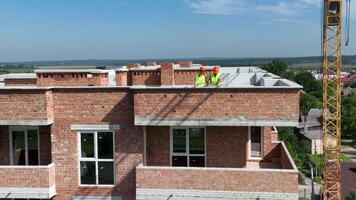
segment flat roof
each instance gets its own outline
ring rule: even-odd
[[[36,74],[34,73],[10,73],[8,74],[4,74],[0,75],[0,82],[3,82],[5,78],[6,79],[10,78],[13,79],[32,79],[36,78]]]
[[[36,73],[94,73],[108,73],[108,70],[92,69],[40,69],[33,71]]]

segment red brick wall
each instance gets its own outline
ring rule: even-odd
[[[30,168],[22,167],[12,168],[0,166],[0,178],[1,176],[0,183],[1,187],[18,187],[16,188],[23,187],[44,188],[48,188],[53,185],[54,185],[54,179],[55,169],[53,165],[49,169],[46,165],[46,167],[38,168],[34,168],[28,167]]]
[[[248,131],[248,127],[207,127],[206,145],[207,167],[222,167],[237,168],[241,168],[246,166],[247,153]]]
[[[20,79],[22,78],[10,79],[12,78],[5,78],[4,80],[5,86],[36,86],[37,82],[37,79],[35,78],[31,79],[25,78]]]
[[[273,192],[298,193],[298,172],[276,172],[229,170],[229,171],[209,169],[180,169],[168,168],[164,169],[139,167],[136,171],[136,188],[155,189],[179,189],[202,190],[236,191],[267,192]]]
[[[50,102],[47,101],[46,90],[26,90],[28,91],[20,90],[2,90],[0,93],[0,119],[5,120],[33,120],[48,119],[48,109],[50,106]]]
[[[55,200],[64,200],[71,199],[72,195],[86,195],[89,189],[91,194],[96,194],[109,193],[117,196],[121,196],[125,199],[135,199],[135,166],[140,163],[143,163],[143,133],[142,128],[133,126],[133,96],[129,93],[129,89],[122,88],[81,89],[71,89],[53,89],[54,110],[55,116],[53,125],[51,125],[52,157],[53,162],[56,163],[56,185],[58,195]],[[79,187],[78,173],[77,136],[76,131],[70,129],[70,124],[120,124],[121,130],[116,132],[115,136],[115,157],[116,185],[105,189],[92,187],[88,188],[84,187]]]
[[[147,156],[146,161],[148,166],[170,166],[170,128],[168,127],[147,127],[146,130],[146,154]]]
[[[91,73],[49,73],[47,74],[37,74],[37,84],[39,87],[54,86],[108,86],[108,74],[106,73],[99,73],[101,74],[94,73],[90,79],[86,75]]]
[[[299,92],[296,90],[247,90],[216,90],[212,91],[201,89],[203,90],[156,90],[144,91],[142,90],[136,91],[134,100],[135,106],[135,115],[147,119],[163,119],[167,120],[171,119],[178,120],[183,119],[189,121],[189,119],[211,119],[212,115],[216,119],[225,120],[243,117],[249,120],[290,120],[294,121],[298,120],[299,114]]]
[[[245,167],[247,155],[247,144],[248,136],[247,127],[207,127],[206,132],[206,149],[207,167],[225,167],[238,168]],[[146,161],[148,166],[170,166],[170,127],[147,127],[146,130],[147,135],[146,140],[146,151],[147,157]]]
[[[132,74],[132,85],[160,85],[161,83],[161,79],[160,74],[161,74],[159,70],[141,70],[143,71],[134,70],[129,72]]]
[[[1,151],[0,158],[0,165],[10,165],[9,150],[9,127],[7,126],[0,126],[0,153]]]

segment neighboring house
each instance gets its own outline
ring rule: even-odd
[[[343,86],[352,82],[351,79],[347,78],[346,76],[342,76],[341,78],[341,82],[342,86]]]
[[[310,152],[313,154],[322,154],[323,152],[323,138],[322,117],[322,110],[320,109],[311,109],[306,116],[302,116],[298,127],[299,131],[299,135],[303,137],[303,139],[306,139],[310,141]]]
[[[343,88],[342,93],[343,96],[348,96],[352,95],[353,90],[352,89],[351,87],[345,87],[347,88]]]
[[[36,86],[31,80],[29,85],[16,86],[16,80],[0,88],[0,198],[15,199],[93,200],[174,199],[275,199],[298,200],[298,171],[284,143],[277,140],[277,131],[274,126],[294,127],[298,126],[299,110],[299,94],[301,86],[255,67],[238,67],[221,68],[223,83],[222,87],[209,87],[197,88],[193,86],[195,74],[199,71],[199,65],[186,63],[182,66],[170,63],[153,64],[149,67],[132,64],[114,71],[94,69],[43,69],[35,71]],[[116,84],[110,81],[115,76]]]

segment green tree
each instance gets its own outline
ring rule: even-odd
[[[322,102],[316,97],[310,94],[306,93],[300,95],[300,110],[303,115],[307,115],[310,109],[313,108],[322,108]]]
[[[290,80],[294,80],[295,75],[294,71],[288,69],[288,65],[285,62],[277,60],[274,60],[270,63],[266,64],[261,68],[269,72]]]
[[[356,94],[353,94],[352,96],[346,97],[343,98],[342,107],[342,135],[345,136],[349,136],[356,140]]]
[[[295,80],[297,83],[303,86],[303,90],[315,96],[321,100],[322,98],[322,80],[316,80],[314,76],[309,72],[301,72],[296,75]]]
[[[355,190],[349,193],[351,194],[343,199],[347,200],[356,200],[356,190]]]

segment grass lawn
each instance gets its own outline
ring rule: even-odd
[[[340,157],[341,155],[341,161],[346,163],[350,163],[353,161],[351,159],[344,154],[341,153]]]
[[[310,200],[307,198],[303,197],[299,197],[298,200]]]

